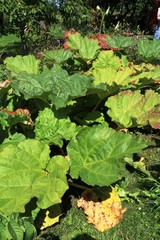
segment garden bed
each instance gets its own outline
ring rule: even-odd
[[[0,237],[5,240],[16,239],[20,240],[27,239],[58,239],[62,240],[83,239],[111,239],[138,240],[159,239],[159,229],[160,185],[159,181],[160,163],[160,90],[159,86],[160,70],[160,57],[159,41],[153,40],[120,36],[98,35],[90,37],[82,37],[80,33],[67,30],[64,48],[43,51],[36,57],[32,54],[24,56],[18,55],[5,58],[1,67],[2,80],[0,84],[0,132],[1,136],[0,155],[1,190],[0,199],[1,220],[0,225]]]

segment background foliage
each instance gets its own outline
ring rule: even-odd
[[[0,28],[2,33],[15,33],[22,38],[21,39],[24,46],[24,50],[27,51],[33,50],[36,46],[42,44],[45,46],[49,47],[49,45],[58,44],[55,39],[63,39],[65,29],[74,29],[82,32],[83,33],[96,33],[94,32],[104,33],[109,31],[121,30],[125,29],[125,32],[129,32],[134,30],[137,31],[137,27],[142,31],[153,33],[156,22],[156,14],[160,1],[150,0],[141,1],[139,0],[134,1],[128,0],[122,0],[118,1],[116,0],[100,1],[98,0],[94,1],[88,0],[86,1],[82,0],[78,1],[70,0],[28,0],[20,0],[16,1],[8,0],[9,1],[0,0]]]

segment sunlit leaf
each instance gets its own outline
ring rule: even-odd
[[[108,112],[107,112],[111,119],[119,125],[127,128],[131,127],[140,126],[144,126],[149,124],[150,115],[154,112],[154,109],[157,104],[160,103],[160,98],[159,94],[151,90],[147,90],[144,95],[139,92],[141,91],[133,91],[127,90],[129,91],[124,91],[119,93],[116,95],[111,97],[107,100],[105,105],[109,108]]]
[[[130,78],[130,82],[131,82],[138,85],[143,86],[144,86],[155,83],[160,83],[160,66],[154,66],[154,68],[152,64],[152,66],[148,65],[144,65],[142,66],[138,66],[140,67],[135,66],[135,68],[137,72],[138,73],[136,73],[131,77]]]
[[[70,76],[67,71],[63,69],[58,65],[54,65],[53,69],[46,69],[40,73],[35,75],[35,74],[20,73],[13,81],[12,84],[14,94],[19,95],[23,95],[26,100],[33,98],[39,98],[46,102],[50,99],[57,109],[66,106],[68,101],[74,98],[85,96],[89,88],[91,88],[92,84],[93,77],[80,73],[76,73]]]
[[[110,67],[105,67],[107,68],[100,68],[94,69],[93,74],[95,78],[94,83],[96,85],[101,84],[99,83],[104,83],[110,86],[115,83],[115,84],[119,85],[124,86],[129,84],[131,80],[130,81],[130,76],[133,72],[133,70],[128,67],[123,69],[123,68],[117,71]]]
[[[127,35],[127,37],[123,36],[112,36],[112,38],[108,37],[107,38],[107,42],[111,47],[118,48],[127,48],[134,45],[134,39],[132,37],[128,37]]]
[[[156,129],[160,129],[160,103],[153,109],[154,110],[150,112],[149,117],[149,123],[152,127],[152,128]]]
[[[15,144],[11,144],[2,149],[0,153],[0,186],[1,190],[0,195],[0,210],[8,215],[14,212],[25,212],[25,206],[32,198],[37,197],[37,206],[43,209],[47,208],[53,205],[61,202],[61,198],[65,192],[68,188],[68,185],[66,181],[66,174],[68,170],[68,161],[64,157],[60,156],[55,156],[51,158],[49,157],[50,151],[48,145],[38,141],[29,139],[21,142],[16,145]]]
[[[62,214],[61,210],[59,206],[60,205],[56,205],[52,207],[51,207],[47,210],[45,214],[45,218],[43,222],[43,224],[40,229],[42,230],[53,225],[58,222],[59,222],[59,219]]]
[[[114,56],[114,52],[111,50],[107,50],[109,51],[101,51],[96,59],[93,63],[93,68],[107,68],[111,67],[112,69],[117,70],[121,67],[121,59],[115,55]]]
[[[125,164],[124,157],[130,155],[137,152],[146,147],[146,144],[140,140],[133,138],[131,135],[114,131],[113,129],[109,128],[107,124],[103,124],[91,127],[87,127],[76,135],[76,137],[72,138],[70,142],[67,147],[68,156],[70,157],[70,174],[72,178],[76,178],[81,177],[82,181],[90,185],[107,186],[115,182],[120,179],[124,176]]]
[[[6,68],[12,72],[14,73],[12,74],[18,74],[22,72],[26,72],[30,74],[37,74],[39,71],[40,60],[38,60],[32,55],[22,56],[18,55],[15,57],[9,57],[4,60],[5,65],[6,63]]]
[[[44,57],[45,55],[45,58],[49,60],[59,64],[63,63],[72,57],[73,54],[74,53],[69,50],[60,49],[58,50],[53,50],[45,52]]]
[[[75,123],[72,123],[69,118],[60,118],[55,117],[54,112],[50,109],[45,108],[43,111],[40,111],[35,123],[35,130],[36,138],[44,142],[51,144],[51,143],[59,146],[62,147],[63,143],[63,139],[69,140],[78,132],[78,128]],[[47,132],[46,130],[47,128]]]
[[[79,33],[75,34],[69,34],[67,44],[70,48],[77,51],[79,56],[80,57],[84,60],[91,60],[95,58],[100,48],[99,44],[97,40],[86,37],[82,37]]]

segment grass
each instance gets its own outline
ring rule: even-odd
[[[79,209],[74,205],[72,207],[68,212],[65,218],[61,220],[60,224],[58,224],[54,227],[49,228],[40,235],[36,240],[42,240],[46,239],[47,240],[51,239],[56,240],[60,239],[61,240],[90,240],[94,239],[99,240],[156,240],[160,239],[158,223],[157,224],[158,220],[155,218],[155,214],[154,210],[140,204],[134,204],[128,203],[124,205],[127,207],[127,211],[124,216],[120,223],[115,227],[103,233],[99,233],[92,225],[87,223],[86,218],[83,211]]]

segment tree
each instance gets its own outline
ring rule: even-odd
[[[11,0],[0,0],[0,5],[1,13],[5,14],[7,16],[8,20],[8,26],[3,25],[8,32],[13,32],[20,36],[25,49],[26,51],[28,47],[27,38],[28,37],[32,36],[34,33],[39,34],[45,30],[46,30],[45,24],[46,25],[55,20],[55,13],[56,9],[55,4],[50,3],[49,1],[43,0]],[[43,20],[43,25],[42,23]]]

